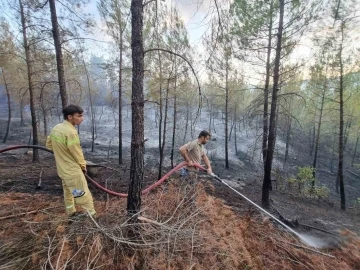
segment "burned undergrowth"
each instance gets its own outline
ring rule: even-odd
[[[209,195],[205,190],[213,187],[201,183],[195,186],[186,185],[175,177],[166,184],[143,198],[142,211],[136,220],[126,215],[126,200],[115,198],[103,201],[96,201],[96,207],[100,217],[96,219],[87,218],[70,222],[64,214],[62,197],[53,195],[10,192],[0,194],[0,237],[0,269],[359,269],[360,253],[360,240],[358,236],[348,231],[343,231],[348,240],[340,246],[332,249],[321,250],[322,254],[306,247],[291,235],[272,223],[269,219],[253,212],[240,216],[222,200]],[[325,255],[330,254],[333,258]]]

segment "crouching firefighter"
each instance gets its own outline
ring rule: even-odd
[[[84,173],[86,173],[86,164],[80,144],[80,140],[75,125],[80,125],[84,118],[82,108],[75,105],[69,105],[64,108],[62,112],[65,119],[63,123],[58,124],[52,129],[50,134],[47,139],[46,147],[54,152],[58,176],[62,179],[62,184],[63,188],[65,205],[68,216],[74,216],[76,212],[75,204],[80,206],[93,216],[97,213],[94,208],[93,199],[85,178]]]
[[[198,138],[194,140],[187,143],[179,148],[179,150],[186,163],[187,166],[182,169],[181,173],[184,178],[191,184],[195,183],[197,179],[198,172],[198,168],[194,167],[194,163],[200,164],[202,158],[206,165],[208,174],[212,174],[212,168],[209,160],[205,152],[204,145],[211,139],[211,135],[208,131],[204,130],[199,133]]]

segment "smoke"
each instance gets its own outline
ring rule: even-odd
[[[332,237],[328,239],[323,239],[313,236],[301,233],[299,235],[300,240],[305,244],[308,246],[319,249],[328,248],[333,247],[339,244],[339,239],[334,239],[336,238]]]

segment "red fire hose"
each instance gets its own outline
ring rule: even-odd
[[[160,185],[167,179],[175,172],[186,165],[186,163],[182,162],[172,169],[160,179],[142,191],[143,195],[148,193],[151,190]],[[17,146],[12,146],[2,149],[0,149],[0,154],[9,151],[17,149],[26,148],[31,148],[38,149],[46,151],[50,153],[54,153],[50,150],[45,147],[41,146],[33,145],[15,145]],[[96,186],[96,187],[105,192],[111,195],[122,197],[126,197],[129,196],[125,193],[119,193],[108,189],[104,187],[98,183],[89,176],[85,174],[86,179]],[[206,169],[200,165],[195,163],[194,162],[194,166],[202,170],[206,171]]]

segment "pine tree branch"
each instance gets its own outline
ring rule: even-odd
[[[190,67],[196,79],[198,85],[199,95],[201,95],[201,89],[199,81],[195,71],[188,59],[181,55],[166,49],[158,48],[153,48],[151,49],[145,50],[144,53],[145,54],[152,51],[161,51],[166,52],[173,55],[177,56],[183,59]]]

